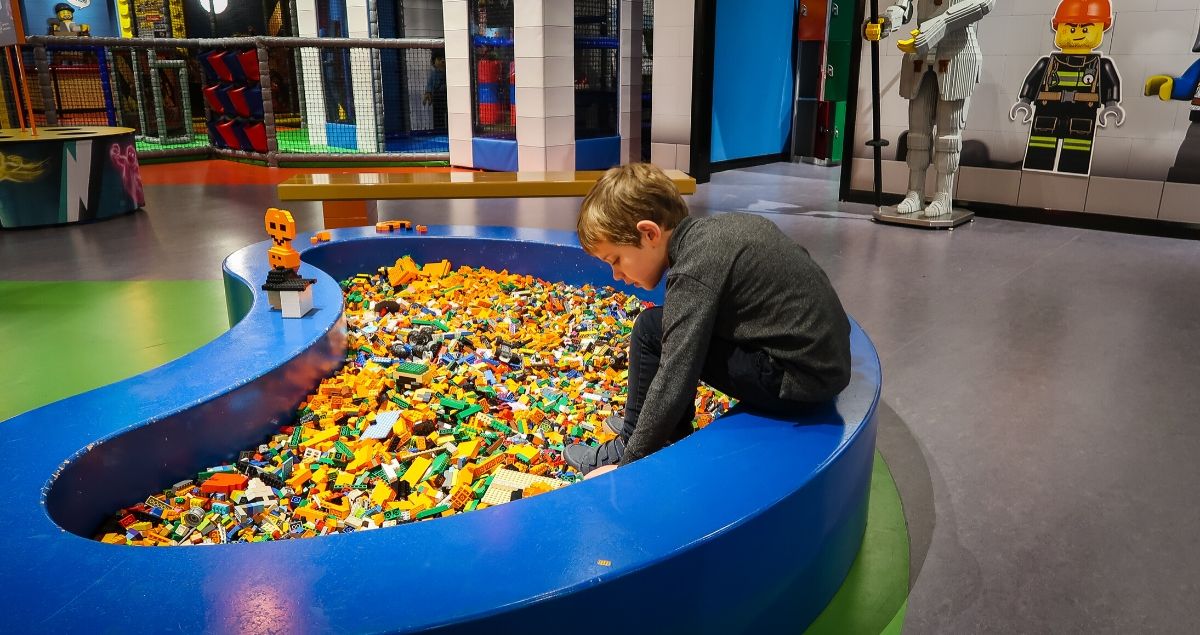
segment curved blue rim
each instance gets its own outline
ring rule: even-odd
[[[487,264],[574,283],[612,284],[607,266],[581,252],[572,233],[495,227],[431,227],[427,236],[376,234],[371,227],[334,231],[334,241],[313,247],[299,236],[303,275],[317,278],[313,313],[301,320],[283,320],[269,309],[258,283],[267,273],[266,241],[232,253],[224,267],[234,327],[207,346],[147,373],[16,416],[0,427],[9,501],[0,520],[0,539],[10,560],[0,577],[0,594],[14,627],[44,630],[113,628],[163,619],[183,630],[243,630],[259,623],[298,632],[462,631],[527,628],[531,624],[569,624],[578,632],[610,632],[623,620],[591,619],[602,606],[655,607],[637,614],[638,628],[663,632],[729,632],[804,626],[815,617],[840,585],[859,547],[865,520],[881,374],[873,345],[853,324],[854,377],[849,388],[828,409],[788,422],[737,410],[687,439],[610,475],[514,504],[395,528],[305,540],[192,548],[154,549],[106,545],[86,538],[106,513],[259,442],[318,381],[341,363],[345,340],[341,293],[333,278],[376,267],[407,252],[424,260],[441,254],[455,264]],[[644,297],[661,301],[661,289]]]

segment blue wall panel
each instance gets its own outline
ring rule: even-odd
[[[784,152],[791,125],[793,82],[792,46],[796,31],[795,0],[757,0],[751,10],[746,3],[732,0],[718,0],[713,78],[713,108],[711,160],[715,162]]]

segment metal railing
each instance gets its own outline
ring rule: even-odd
[[[295,161],[369,161],[448,162],[446,72],[434,63],[445,43],[443,39],[379,39],[252,37],[208,39],[137,38],[83,38],[66,41],[62,37],[31,36],[22,51],[32,72],[24,89],[29,91],[36,121],[45,126],[102,125],[134,128],[140,157],[210,154],[263,161],[270,165]]]

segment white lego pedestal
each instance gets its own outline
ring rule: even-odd
[[[303,318],[313,307],[312,285],[308,285],[304,291],[267,291],[269,301],[273,309],[282,310],[282,318]]]
[[[935,217],[923,217],[919,212],[911,214],[898,214],[894,205],[886,208],[878,208],[872,215],[875,221],[882,223],[934,229],[953,229],[958,226],[973,220],[975,215],[973,212],[957,208],[953,209],[951,213]]]

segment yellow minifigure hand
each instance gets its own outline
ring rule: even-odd
[[[915,42],[916,38],[920,33],[919,29],[915,29],[911,31],[912,38],[907,40],[899,40],[897,43],[897,47],[903,52],[909,54],[917,54]]]
[[[882,30],[885,19],[883,18],[878,18],[867,23],[864,29],[864,36],[866,40],[876,42],[881,40],[882,36]]]
[[[1156,75],[1148,78],[1145,83],[1144,96],[1152,96],[1157,94],[1162,101],[1170,101],[1173,91],[1174,78],[1163,75]]]

